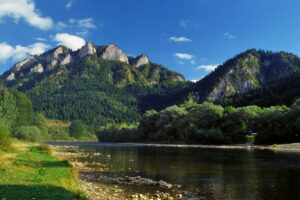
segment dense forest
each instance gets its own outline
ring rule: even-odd
[[[272,144],[281,143],[300,142],[300,136],[299,134],[300,128],[299,124],[300,120],[300,100],[298,99],[291,107],[283,106],[278,106],[264,107],[254,106],[238,107],[228,106],[224,107],[210,103],[198,104],[191,100],[179,106],[174,105],[159,112],[152,110],[146,112],[138,124],[111,124],[101,128],[98,132],[98,137],[100,141],[126,142],[148,142],[171,143],[198,144],[239,144],[249,142],[254,142],[258,144]]]

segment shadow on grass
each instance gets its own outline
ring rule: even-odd
[[[64,167],[68,168],[72,166],[71,165],[68,161],[65,160],[61,161],[41,161],[37,162],[25,160],[19,160],[15,162],[16,165],[20,165],[30,167],[48,168],[49,167],[61,168]]]
[[[29,186],[21,185],[0,185],[0,199],[15,200],[30,200],[34,199],[39,200],[77,200],[86,199],[82,193],[77,193],[69,191],[63,188],[49,185],[27,185]]]

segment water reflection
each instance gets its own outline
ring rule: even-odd
[[[140,176],[157,180],[164,180],[173,184],[181,184],[185,189],[193,191],[199,191],[208,199],[294,199],[300,199],[300,154],[284,153],[278,153],[269,151],[209,149],[175,148],[171,148],[165,147],[161,148],[155,147],[125,147],[111,145],[113,146],[87,147],[83,148],[84,151],[93,152],[100,152],[101,155],[90,158],[82,158],[86,160],[84,161],[105,163],[111,167],[109,174],[116,177],[125,175],[134,176]]]

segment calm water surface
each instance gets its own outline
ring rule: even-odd
[[[284,200],[289,199],[293,200],[300,199],[300,154],[292,153],[278,153],[270,151],[254,150],[237,150],[215,149],[191,148],[161,147],[126,146],[111,144],[106,144],[90,147],[81,147],[82,151],[93,152],[100,152],[101,155],[90,158],[83,158],[90,162],[99,162],[108,164],[112,168],[108,175],[117,177],[126,175],[133,176],[140,176],[157,180],[164,180],[173,184],[180,184],[185,189],[191,191],[200,191],[206,199],[261,199]]]

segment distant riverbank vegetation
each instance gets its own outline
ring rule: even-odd
[[[199,104],[190,100],[179,106],[175,105],[167,108],[159,112],[152,110],[146,112],[138,124],[110,124],[101,128],[97,134],[100,141],[108,142],[144,142],[167,143],[207,144],[237,144],[251,142],[253,141],[258,144],[270,144],[300,142],[300,100],[297,100],[291,107],[283,106],[274,106],[265,108],[257,106],[236,107],[228,106],[224,107],[210,103],[205,103]]]

